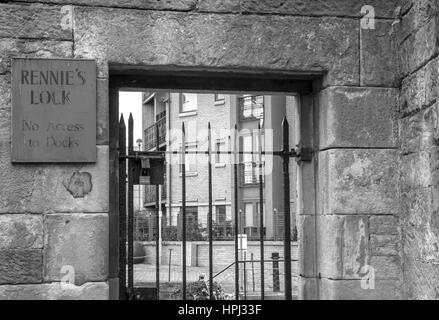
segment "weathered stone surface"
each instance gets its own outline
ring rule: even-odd
[[[360,64],[361,70],[360,80],[361,86],[377,86],[398,87],[400,81],[399,68],[399,60],[394,58],[398,56],[398,47],[396,44],[396,37],[397,29],[392,26],[393,21],[376,20],[375,29],[364,29],[360,28],[361,54],[361,60]]]
[[[417,255],[416,251],[420,248],[414,247],[407,247],[405,252],[404,267],[404,282],[406,299],[429,300],[435,300],[439,299],[439,264],[433,264],[417,259]]]
[[[309,278],[301,277],[299,278],[298,291],[298,299],[301,300],[317,300],[319,299],[318,294],[319,279],[315,278]]]
[[[11,71],[11,58],[16,57],[50,58],[67,58],[72,57],[73,51],[73,43],[68,41],[37,40],[31,40],[13,39],[7,38],[9,39],[0,39],[0,74],[6,73]]]
[[[320,295],[320,299],[327,300],[398,300],[402,298],[401,292],[402,286],[400,282],[396,280],[375,280],[375,289],[369,290],[362,289],[361,280],[337,280],[321,279]]]
[[[108,283],[88,283],[81,286],[67,285],[66,284],[62,285],[59,283],[22,285],[4,285],[0,286],[0,300],[108,300]]]
[[[320,206],[322,214],[397,214],[399,211],[399,202],[398,195],[399,171],[397,159],[397,152],[390,150],[329,150],[319,153],[319,200]]]
[[[387,256],[395,256],[399,254],[400,238],[396,235],[370,235],[370,240],[371,254],[378,256],[382,255]]]
[[[372,88],[331,87],[322,91],[319,98],[320,108],[320,149],[324,149],[336,147],[361,147],[390,148],[396,146],[398,132],[397,128],[396,113],[398,101],[398,89]]]
[[[337,216],[318,216],[319,251],[319,270],[322,277],[334,279],[359,279],[363,277],[367,271],[365,267],[369,265],[370,258],[368,222],[368,217],[364,216]]]
[[[400,4],[402,8],[400,12],[404,15],[400,22],[401,24],[399,32],[399,39],[405,39],[411,34],[415,32],[438,14],[438,9],[439,9],[437,1],[433,0],[427,0],[407,1],[403,0]]]
[[[394,16],[394,12],[397,6],[397,1],[394,0],[385,2],[377,0],[360,1],[356,0],[310,0],[306,1],[300,0],[290,0],[286,1],[276,0],[229,0],[225,1],[211,0],[200,0],[199,9],[203,11],[218,12],[216,11],[229,12],[264,13],[301,15],[324,16],[345,16],[358,17],[362,16],[361,11],[362,6],[366,5],[370,5],[374,6],[377,17],[385,17],[390,18]]]
[[[71,28],[63,27],[62,23],[65,15],[66,14],[61,12],[61,7],[38,4],[22,4],[18,5],[14,4],[0,4],[0,25],[2,25],[0,32],[0,38],[6,38],[4,37],[15,38],[23,37],[26,38],[33,38],[59,40],[71,40],[73,36]]]
[[[403,80],[402,85],[400,107],[400,112],[403,116],[432,105],[438,97],[439,87],[439,58],[435,58],[416,72]]]
[[[0,284],[36,283],[42,282],[43,278],[43,258],[41,249],[17,250],[4,250],[0,249]]]
[[[416,113],[400,120],[400,126],[401,148],[404,155],[415,153],[422,151],[426,151],[439,146],[439,104],[434,104],[434,105],[421,112]]]
[[[403,76],[407,75],[421,67],[437,54],[438,50],[437,44],[438,34],[438,16],[429,21],[418,30],[405,39],[400,46],[401,66],[401,71]]]
[[[192,14],[169,12],[132,11],[98,8],[77,8],[75,12],[75,55],[79,57],[96,58],[99,65],[100,75],[105,77],[108,60],[114,63],[159,65],[173,65],[191,67],[253,68],[276,69],[285,71],[328,72],[326,82],[332,84],[347,84],[354,85],[359,83],[358,23],[352,20],[326,17],[317,19],[304,17]]]
[[[369,230],[370,234],[383,235],[398,235],[399,233],[399,223],[397,218],[396,217],[384,216],[372,216],[369,220]]]
[[[44,0],[44,3],[62,4],[67,5],[72,5],[108,7],[114,7],[127,8],[142,9],[165,10],[176,10],[187,11],[194,10],[197,4],[197,0]],[[22,2],[38,2],[35,0],[22,0]]]
[[[299,272],[301,276],[306,277],[317,277],[317,265],[315,251],[316,253],[316,239],[315,216],[298,216],[297,219],[298,223],[297,227],[298,231],[298,239],[300,239],[299,246]]]
[[[425,188],[437,185],[438,181],[437,176],[439,169],[439,147],[435,147],[425,151],[403,156],[401,160],[401,190],[406,191],[413,189]]]
[[[75,284],[80,285],[86,282],[106,280],[108,273],[108,214],[55,214],[46,216],[45,221],[45,244],[44,249],[45,271],[45,281],[59,281],[65,274],[61,272],[63,266],[71,266],[74,268]]]
[[[43,219],[42,215],[29,215],[25,214],[21,215],[13,214],[2,214],[0,217],[0,250],[5,249],[42,249],[43,245]]]
[[[109,145],[109,125],[108,120],[109,122],[108,115],[109,111],[108,96],[108,79],[98,79],[97,82],[97,123],[96,130],[97,128],[97,133],[96,141],[97,145]]]
[[[376,279],[385,279],[389,280],[393,279],[397,280],[401,280],[402,274],[402,267],[401,260],[399,256],[373,256],[370,258],[369,269],[369,276],[370,272],[372,266],[375,278]]]
[[[0,151],[0,170],[3,174],[0,180],[0,213],[20,213],[24,212],[35,213],[55,213],[76,212],[93,213],[108,212],[109,208],[108,192],[109,194],[109,150],[107,146],[97,146],[97,164],[89,164],[37,165],[36,164],[16,165],[10,164],[10,144],[2,144]],[[88,172],[92,177],[93,188],[90,193],[80,198],[74,198],[65,186],[74,173],[79,172]]]

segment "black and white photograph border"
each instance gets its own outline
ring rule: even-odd
[[[435,0],[226,0],[21,0],[0,2],[0,300],[174,300],[175,316],[256,316],[263,313],[263,301],[336,300],[439,300],[439,109],[437,101],[439,94],[439,2]],[[201,300],[223,302],[222,307],[193,304]]]

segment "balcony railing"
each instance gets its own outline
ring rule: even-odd
[[[250,162],[246,163],[241,163],[240,166],[240,180],[241,186],[259,184],[260,180],[259,179],[259,171],[260,173],[259,163],[253,162]],[[262,182],[264,182],[264,168],[262,168]]]
[[[156,199],[156,186],[154,185],[145,185],[145,204],[151,203],[155,203]],[[164,179],[165,183],[161,189],[161,200],[165,200],[167,196],[166,177],[166,175]]]
[[[159,139],[159,145],[161,145],[166,142],[166,116],[161,117],[157,122],[146,129],[145,128],[144,135],[145,145],[145,150],[150,150],[156,147],[157,146],[157,142],[156,140],[157,136],[156,131],[158,127]]]

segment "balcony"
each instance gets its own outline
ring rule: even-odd
[[[239,165],[240,169],[239,171],[240,175],[240,182],[241,186],[247,186],[252,185],[259,184],[260,180],[259,179],[259,164],[255,162],[249,162],[247,163],[242,163]],[[264,169],[262,168],[263,172],[262,173],[262,182],[264,182]]]
[[[145,198],[144,202],[146,206],[146,204],[151,204],[151,203],[155,204],[156,200],[156,186],[154,185],[145,185]],[[166,179],[166,175],[164,179],[165,183],[161,189],[161,201],[166,200],[167,194]]]
[[[162,114],[158,115],[162,117],[144,131],[144,147],[146,151],[153,149],[157,147],[157,135],[156,131],[158,128],[158,132],[159,146],[162,146],[166,141],[166,113],[160,113]]]

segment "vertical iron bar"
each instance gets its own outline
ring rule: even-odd
[[[284,198],[284,226],[285,230],[284,241],[284,248],[285,270],[285,300],[292,300],[291,268],[291,230],[290,211],[290,189],[289,166],[289,125],[287,120],[285,116],[282,124],[283,130],[283,176]]]
[[[119,156],[120,154],[119,163],[119,228],[120,232],[119,251],[119,299],[124,300],[127,298],[126,293],[126,268],[127,264],[126,255],[126,244],[127,239],[126,228],[126,180],[126,158],[124,157],[126,154],[126,127],[123,115],[121,115],[119,126]]]
[[[168,281],[170,284],[171,280],[171,275],[172,259],[172,249],[169,249],[169,262],[168,277]]]
[[[265,290],[265,272],[264,245],[264,213],[263,206],[264,208],[263,201],[263,178],[262,171],[263,173],[262,154],[262,138],[261,129],[262,131],[261,122],[258,125],[258,133],[259,155],[259,190],[260,212],[260,219],[259,223],[260,225],[260,254],[261,260],[260,264],[261,272],[261,300],[264,300]]]
[[[234,152],[235,150],[234,159],[234,196],[235,208],[234,212],[235,216],[235,299],[239,301],[239,258],[238,253],[239,249],[238,245],[239,229],[239,214],[238,191],[238,164],[237,153],[238,147],[237,149],[238,129],[237,124],[235,124],[234,137]]]
[[[133,172],[134,168],[132,159],[128,159],[128,289],[129,299],[133,299],[134,294],[133,289],[133,245],[134,237],[133,210],[134,212],[133,203],[133,183],[134,179]],[[128,124],[128,154],[132,155],[134,151],[133,140],[134,121],[131,112],[130,114]]]
[[[255,283],[254,268],[254,255],[255,254],[251,253],[251,258],[252,274],[252,280],[253,288],[253,292],[255,292]]]
[[[160,232],[161,234],[160,225],[160,217],[159,215],[161,203],[160,194],[160,185],[156,185],[156,217],[155,221],[156,229],[156,284],[157,296],[157,300],[159,300],[160,292],[160,257]],[[159,129],[157,121],[155,126],[156,134],[156,151],[159,151]]]
[[[243,262],[244,286],[244,300],[247,300],[247,270],[246,266],[247,262],[246,257],[247,259],[246,252],[247,251],[243,251],[243,258],[244,256]]]
[[[186,300],[186,139],[184,121],[182,124],[182,146],[183,150],[182,155],[182,247],[183,245],[182,252],[182,264],[183,264],[182,268],[183,276],[182,274],[183,280],[183,300]]]
[[[213,220],[212,191],[212,165],[211,161],[212,153],[211,145],[212,147],[211,132],[211,125],[209,121],[208,126],[208,175],[209,209],[208,218],[209,250],[209,290],[210,300],[213,300],[213,227],[212,222],[213,224]]]

